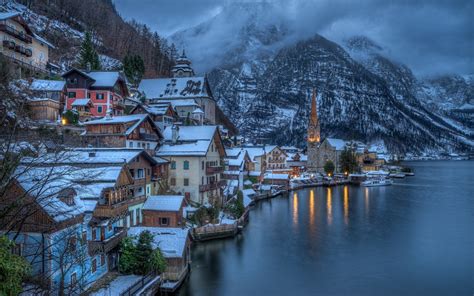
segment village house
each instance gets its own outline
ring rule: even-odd
[[[19,12],[0,12],[0,38],[2,41],[2,45],[0,48],[0,54],[11,60],[16,67],[19,77],[32,76],[30,75],[43,76],[48,75],[48,72],[52,65],[49,62],[49,49],[54,47],[53,45],[35,33],[27,24]]]
[[[130,114],[148,114],[159,128],[163,131],[167,126],[171,126],[179,120],[178,114],[170,102],[161,102],[153,105],[141,104],[136,105],[130,112]]]
[[[140,92],[145,94],[146,99],[149,104],[153,104],[162,101],[176,103],[172,106],[177,110],[179,116],[184,119],[188,117],[193,117],[193,112],[199,109],[203,112],[203,122],[206,124],[216,124],[216,103],[214,99],[208,82],[207,77],[198,77],[194,76],[194,72],[191,66],[191,61],[188,59],[183,51],[182,55],[176,59],[176,65],[172,68],[173,78],[143,79],[138,88]]]
[[[44,121],[54,122],[58,121],[65,106],[65,99],[66,91],[65,82],[60,80],[48,80],[34,79],[29,87],[33,96],[28,99],[28,106],[31,120]]]
[[[289,188],[289,174],[283,173],[270,173],[270,172],[264,174],[263,181],[264,184],[281,186],[286,190],[290,189]]]
[[[333,162],[335,169],[335,173],[340,173],[340,156],[342,152],[346,147],[346,143],[343,139],[329,138],[325,138],[319,145],[317,149],[317,156],[318,162],[317,172],[324,173],[324,167],[325,163],[329,161]]]
[[[243,146],[242,148],[247,151],[250,158],[253,163],[254,164],[249,166],[254,169],[252,171],[259,172],[261,176],[265,172],[269,170],[274,171],[280,170],[285,171],[287,170],[287,166],[286,161],[287,155],[282,149],[275,145],[263,145],[261,146]]]
[[[200,204],[207,203],[222,203],[222,191],[226,184],[225,180],[221,180],[221,174],[224,170],[224,162],[225,152],[217,126],[175,126],[164,129],[165,142],[157,151],[156,155],[169,161],[170,162],[169,177],[169,185],[171,190],[177,193],[183,194],[187,200]]]
[[[148,231],[154,236],[152,247],[160,249],[166,261],[167,265],[166,269],[161,276],[162,283],[160,289],[163,292],[175,292],[183,282],[190,269],[190,250],[191,240],[188,228],[159,227],[151,226],[142,226],[140,227],[132,227],[129,231],[129,236],[137,236],[144,231]]]
[[[129,91],[126,79],[123,73],[118,71],[90,71],[73,68],[61,76],[66,80],[67,94],[66,109],[69,110],[83,106],[88,106],[88,113],[80,113],[86,111],[79,111],[80,115],[85,118],[102,117],[109,113],[113,115],[123,115],[125,106],[124,101],[125,97],[129,96]]]
[[[378,157],[377,151],[367,149],[366,147],[362,153],[356,153],[356,156],[357,162],[361,170],[365,172],[370,171],[377,171],[381,169],[385,164],[385,160],[381,158]]]
[[[126,166],[83,167],[48,163],[50,156],[44,159],[35,159],[27,164],[34,165],[25,171],[21,166],[16,182],[10,188],[0,205],[3,209],[13,201],[22,203],[23,210],[21,214],[8,217],[0,224],[3,231],[10,229],[8,237],[14,240],[16,253],[26,258],[32,265],[32,275],[41,289],[48,290],[48,294],[80,294],[109,271],[117,267],[119,242],[127,235],[127,229],[123,227],[127,218],[129,204],[135,200],[130,194],[129,187],[134,182]],[[15,231],[21,231],[18,236]]]
[[[86,130],[81,134],[83,143],[86,146],[90,145],[93,147],[140,148],[144,149],[152,155],[154,155],[154,151],[159,145],[163,138],[163,136],[159,128],[148,114],[135,114],[133,115],[119,116],[113,117],[108,115],[104,118],[90,121],[84,123]]]
[[[225,161],[226,167],[224,173],[224,178],[228,180],[239,180],[240,173],[244,176],[248,176],[248,172],[252,170],[252,162],[249,156],[247,151],[242,148],[235,147],[237,148],[226,148],[226,152],[227,158],[226,156]]]
[[[180,195],[156,195],[148,197],[142,209],[143,221],[142,226],[174,227],[185,227],[185,222],[183,218],[183,208],[185,205],[185,200],[184,196]]]
[[[286,159],[287,166],[290,170],[290,175],[293,176],[300,176],[300,174],[306,170],[307,161],[307,157],[305,154],[301,153],[298,152],[294,153],[287,152],[287,161]]]

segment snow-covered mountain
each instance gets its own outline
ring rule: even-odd
[[[318,106],[323,136],[359,139],[368,142],[383,141],[391,152],[464,151],[473,149],[472,115],[469,111],[472,94],[472,80],[462,82],[450,77],[446,82],[436,79],[419,81],[406,66],[391,60],[385,49],[366,37],[358,36],[350,39],[341,46],[317,34],[310,38],[296,40],[285,17],[272,22],[267,16],[272,13],[272,6],[267,3],[255,6],[248,4],[234,4],[223,9],[221,13],[196,27],[175,34],[171,39],[179,47],[186,47],[199,66],[203,60],[209,60],[208,69],[201,67],[200,71],[207,71],[216,98],[223,111],[233,120],[245,136],[277,143],[304,146],[309,106],[308,90],[314,87],[318,93]],[[443,110],[440,104],[448,93],[452,104]],[[211,42],[216,35],[227,36],[215,41],[218,46],[213,49]],[[219,25],[228,18],[233,25],[228,28]],[[209,47],[205,50],[195,46],[200,41]],[[452,115],[454,108],[462,108],[463,112]]]

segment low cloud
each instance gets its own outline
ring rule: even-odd
[[[372,39],[382,46],[392,59],[406,64],[419,76],[447,73],[469,74],[474,73],[474,22],[472,16],[474,9],[474,1],[439,1],[423,0],[419,1],[401,0],[384,1],[372,0],[361,1],[339,0],[274,0],[265,2],[273,8],[267,9],[254,21],[260,25],[269,23],[286,24],[289,31],[288,40],[302,39],[318,33],[333,41],[340,42],[353,35],[364,35]],[[255,11],[243,9],[227,12],[226,8],[243,1],[193,0],[163,0],[159,1],[145,0],[115,0],[116,6],[119,12],[127,18],[134,18],[149,25],[153,29],[166,36],[176,31],[195,26],[221,13],[229,13],[223,21],[211,22],[212,26],[207,28],[188,43],[190,54],[199,69],[206,70],[209,66],[209,58],[223,56],[223,51],[236,45],[235,37],[239,29]],[[244,1],[245,3],[254,3],[263,1]]]

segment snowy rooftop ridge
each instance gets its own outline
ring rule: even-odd
[[[152,227],[131,227],[128,231],[128,236],[138,236],[141,232],[146,230],[150,231],[152,235],[154,235],[153,247],[161,250],[165,258],[180,258],[182,257],[186,247],[186,242],[188,238],[189,229],[174,228]]]
[[[149,196],[143,206],[144,211],[145,210],[168,211],[179,211],[184,200],[184,196],[180,195],[155,195],[153,196]]]
[[[184,77],[180,78],[169,78],[147,79],[143,79],[138,87],[139,91],[144,92],[146,97],[149,99],[172,98],[183,98],[208,96],[205,84],[205,77]]]
[[[344,150],[344,149],[346,145],[346,141],[342,140],[343,139],[331,138],[326,138],[326,139],[329,143],[332,146],[337,150]]]

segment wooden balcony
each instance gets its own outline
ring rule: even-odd
[[[214,190],[217,188],[217,183],[213,183],[211,184],[200,185],[199,188],[199,192],[205,192],[209,191]]]
[[[157,135],[153,134],[143,133],[139,133],[139,136],[141,140],[154,141],[158,141],[159,139]]]
[[[224,171],[224,167],[222,166],[207,166],[206,169],[206,174],[213,174],[220,173]]]
[[[0,31],[2,31],[14,37],[27,43],[32,43],[32,37],[26,34],[22,31],[17,30],[5,24],[0,24]]]
[[[122,239],[123,239],[127,236],[127,232],[125,228],[121,227],[117,227],[116,229],[115,227],[115,234],[110,237],[104,240],[98,241],[88,241],[88,251],[91,256],[95,254],[102,253],[108,253],[119,245]]]
[[[20,67],[32,70],[34,72],[43,73],[47,73],[46,66],[46,65],[30,62],[30,63],[23,61],[17,58],[7,54],[0,52],[0,54],[9,59],[15,64],[19,65]]]
[[[108,218],[115,217],[124,216],[127,214],[128,210],[128,200],[112,205],[97,205],[93,213],[93,216],[98,217]]]

